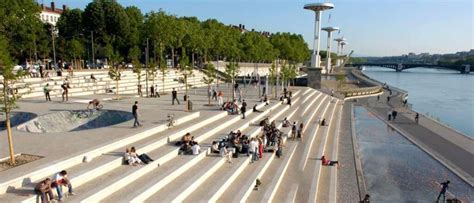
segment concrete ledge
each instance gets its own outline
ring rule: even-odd
[[[161,132],[167,129],[166,124],[163,124],[158,126],[141,132],[128,137],[124,139],[116,140],[109,144],[107,144],[90,151],[89,150],[79,154],[75,155],[71,158],[53,163],[43,166],[40,169],[17,178],[4,182],[0,184],[0,194],[4,194],[10,186],[16,188],[20,187],[26,183],[31,182],[35,182],[49,175],[56,173],[60,169],[64,169],[69,168],[78,164],[82,163],[84,157],[86,156],[91,159],[95,158],[105,152],[110,151],[117,148],[120,148],[134,142],[148,137],[159,132]],[[177,119],[177,124],[186,122],[198,117],[201,113],[197,112]]]
[[[314,132],[313,137],[312,135],[309,141],[309,144],[307,144],[304,150],[303,156],[300,163],[299,169],[302,171],[304,171],[305,166],[306,166],[310,151],[311,150],[318,131],[319,131],[320,125],[317,125]],[[320,102],[321,103],[317,106],[316,111],[313,112],[313,116],[318,111],[320,107],[328,98],[327,96]],[[325,115],[325,113],[330,104],[331,103],[327,103],[326,107],[324,110],[322,115]],[[307,128],[303,129],[306,130]],[[312,115],[311,119],[313,117]]]
[[[329,196],[329,202],[337,202],[337,175],[338,169],[334,167],[333,166],[330,170],[330,178],[329,189],[329,193],[328,198]],[[332,148],[332,157],[338,157],[338,149],[339,139],[340,129],[342,117],[342,106],[340,109],[336,103],[336,109],[335,111],[339,109],[339,114],[337,122],[337,127],[335,132],[334,137]]]
[[[309,202],[317,202],[317,195],[319,187],[319,179],[321,171],[321,163],[318,161],[316,161],[316,165],[313,178],[312,178],[308,201]],[[330,122],[328,126],[325,130],[325,136],[324,133],[317,153],[317,157],[321,157],[324,152],[327,144],[327,140],[329,129],[333,124],[335,122]],[[335,104],[330,117],[330,121],[334,120],[333,119],[335,110],[339,102],[339,101],[335,103]],[[328,105],[324,113],[324,115],[326,115],[326,111],[329,106],[330,105]]]
[[[357,180],[359,195],[360,200],[362,200],[367,192],[368,194],[364,176],[363,173],[362,164],[359,155],[359,149],[358,145],[357,136],[355,125],[354,112],[354,106],[355,105],[351,104],[351,129],[352,139],[354,154],[354,159],[356,170],[355,168],[357,179]]]
[[[241,187],[242,188],[239,192],[238,194],[233,194],[235,195],[233,201],[234,202],[240,201],[241,202],[246,202],[246,201],[253,189],[255,180],[261,178],[266,171],[270,165],[275,156],[275,153],[272,153],[269,158],[260,170],[255,171],[248,179],[249,180],[246,184]],[[287,119],[292,119],[293,117],[299,109],[299,107],[296,107],[287,117],[289,118]],[[281,123],[277,126],[278,130],[282,128],[282,123]]]
[[[272,202],[277,190],[283,179],[288,168],[289,164],[293,157],[299,144],[297,143],[290,148],[290,153],[288,157],[287,155],[283,161],[285,163],[279,167],[272,180],[268,185],[271,187],[266,190],[266,191],[262,200],[264,202]]]

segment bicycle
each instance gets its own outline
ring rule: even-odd
[[[75,116],[82,119],[89,117],[89,112],[85,111],[77,111],[73,113],[75,114]]]
[[[167,116],[167,120],[168,124],[167,122],[167,127],[170,128],[174,127],[174,125],[176,122],[174,119],[174,114],[168,114]]]

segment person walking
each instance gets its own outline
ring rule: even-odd
[[[288,97],[287,99],[287,103],[291,108],[292,103],[291,102],[291,97]]]
[[[415,121],[418,125],[419,119],[419,113],[416,113],[415,117]]]
[[[219,91],[217,95],[218,99],[218,103],[220,107],[221,106],[223,105],[223,92],[221,91]]]
[[[138,116],[138,101],[135,101],[134,105],[132,107],[132,113],[134,117],[134,123],[133,127],[137,127],[142,125],[139,123]]]
[[[387,103],[391,102],[390,101],[390,96],[387,96]]]
[[[242,119],[245,119],[245,115],[247,104],[245,100],[243,100],[241,108],[242,115]]]
[[[50,91],[51,91],[49,87],[49,83],[47,83],[43,89],[46,99],[46,101],[51,101],[50,95]]]
[[[297,134],[297,127],[296,122],[293,122],[291,132],[292,141],[293,140],[296,138]]]
[[[398,113],[396,110],[393,110],[392,113],[392,119],[394,122],[396,118]]]
[[[62,97],[63,102],[66,101],[68,101],[68,90],[70,87],[67,77],[61,86],[63,90]]]
[[[180,103],[177,96],[177,92],[174,87],[172,90],[172,105],[174,105],[174,101],[176,100],[179,106]]]
[[[446,182],[444,182],[440,183],[441,187],[441,190],[437,198],[436,202],[440,202],[439,201],[442,195],[443,197],[443,201],[441,202],[445,202],[447,189],[448,189],[450,182],[448,179]]]
[[[388,121],[391,121],[392,116],[392,112],[390,109],[387,114],[388,118]]]
[[[212,89],[212,99],[216,101],[217,101],[218,97],[217,99],[217,91],[214,89]]]

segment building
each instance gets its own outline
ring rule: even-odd
[[[40,16],[40,18],[42,22],[51,24],[54,26],[55,26],[64,10],[68,9],[67,8],[65,4],[64,6],[63,4],[62,9],[57,9],[54,2],[51,2],[50,7],[48,7],[43,4],[41,4],[41,8],[42,10]]]

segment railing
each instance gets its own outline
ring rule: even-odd
[[[374,87],[358,88],[346,90],[338,91],[340,93],[346,98],[349,97],[362,96],[371,95],[379,93],[383,91],[383,88],[380,86],[376,86]]]

